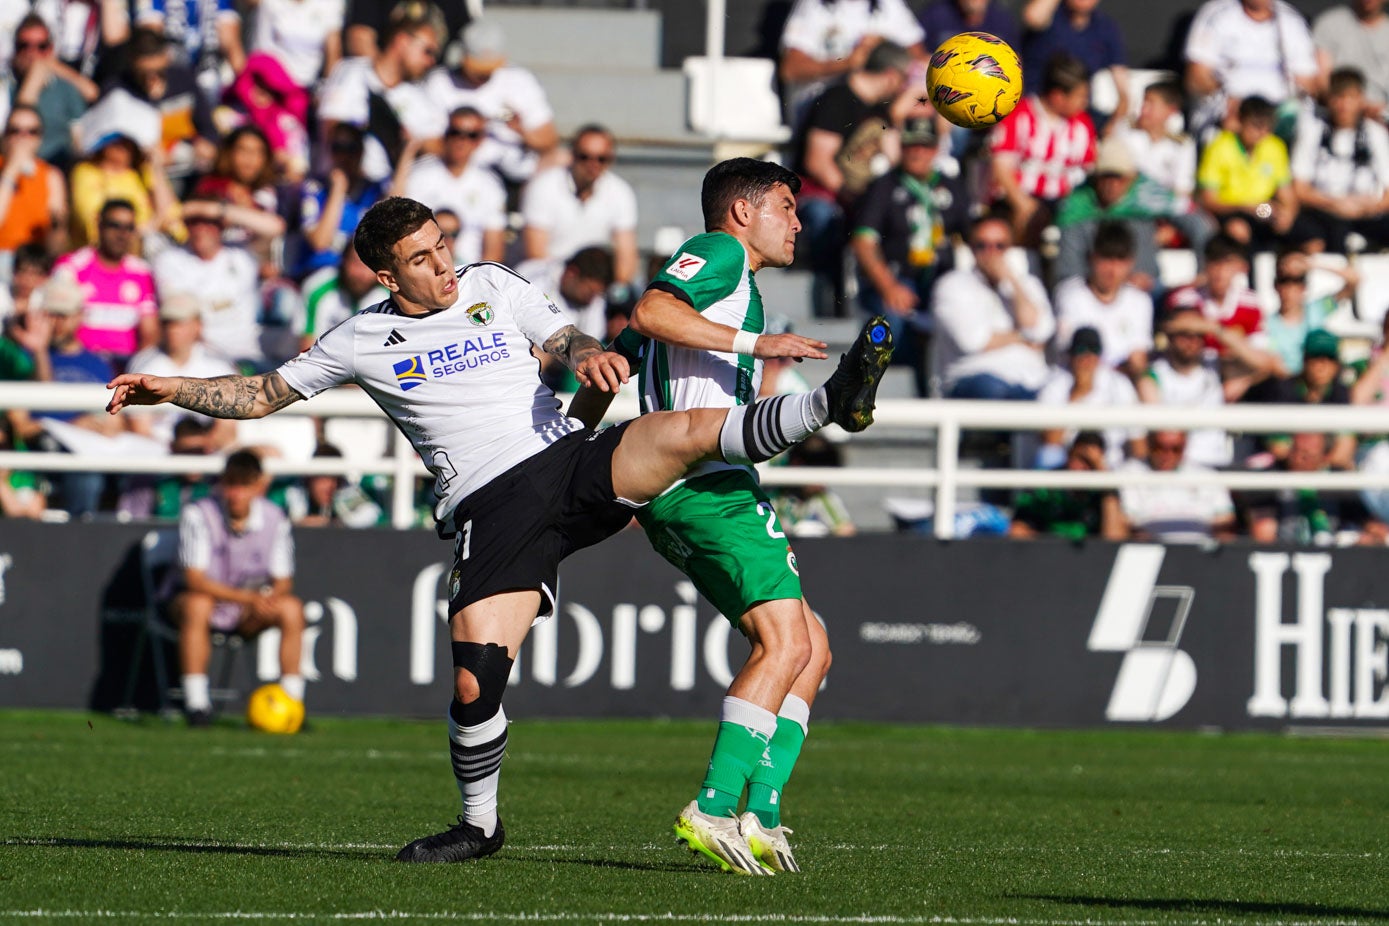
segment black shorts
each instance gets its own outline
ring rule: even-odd
[[[549,614],[553,607],[559,563],[572,552],[597,543],[623,529],[633,517],[634,507],[617,499],[612,485],[612,457],[625,431],[625,422],[596,432],[585,429],[569,434],[489,482],[460,501],[450,518],[454,537],[454,568],[450,578],[450,615],[472,603],[506,591],[537,590],[542,592],[541,614]]]

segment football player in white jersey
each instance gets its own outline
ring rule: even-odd
[[[404,862],[459,861],[491,855],[503,845],[504,831],[497,814],[497,789],[508,730],[501,702],[513,662],[536,616],[551,611],[560,560],[622,529],[635,510],[657,497],[695,465],[716,460],[747,464],[768,460],[832,421],[852,431],[870,425],[876,391],[891,354],[891,342],[870,324],[824,386],[813,392],[729,409],[700,409],[652,414],[595,433],[563,415],[554,394],[540,382],[533,344],[575,368],[588,359],[581,383],[615,391],[630,372],[625,361],[576,329],[539,289],[501,265],[486,262],[457,268],[430,210],[414,200],[393,196],[374,205],[362,218],[354,238],[359,255],[392,296],[325,333],[308,351],[267,374],[206,379],[125,374],[112,379],[109,410],[168,402],[218,418],[262,417],[339,383],[356,382],[376,401],[411,442],[434,475],[440,533],[455,538],[449,619],[456,681],[447,719],[453,769],[464,804],[457,825],[408,844],[396,857]]]

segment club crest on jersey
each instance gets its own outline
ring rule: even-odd
[[[489,303],[485,302],[479,302],[469,307],[466,312],[470,322],[476,326],[486,326],[494,319],[494,312]]]
[[[393,368],[398,384],[403,391],[407,391],[424,383],[428,378],[420,355],[415,355],[405,360],[395,363]]]
[[[672,259],[665,272],[672,277],[688,282],[708,263],[704,258],[682,252]]]

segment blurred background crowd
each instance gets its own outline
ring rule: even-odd
[[[1206,0],[1182,26],[1173,68],[1134,67],[1121,29],[1099,0],[797,0],[781,3],[774,54],[781,136],[753,153],[780,159],[801,176],[798,270],[810,273],[807,304],[786,315],[825,322],[883,312],[895,322],[909,396],[1070,404],[1389,403],[1389,351],[1384,350],[1389,273],[1389,23],[1380,0],[1319,6],[1313,19],[1282,0]],[[460,263],[501,260],[544,288],[584,331],[606,340],[618,332],[644,283],[694,227],[638,240],[638,193],[622,176],[618,135],[597,121],[565,132],[537,75],[508,60],[508,34],[475,0],[17,0],[0,6],[0,313],[0,380],[103,383],[116,371],[205,376],[273,369],[339,321],[387,296],[352,249],[359,216],[386,195],[408,195],[433,207]],[[973,523],[978,533],[1340,543],[1385,541],[1389,506],[1383,494],[1296,490],[1250,493],[1176,486],[1104,492],[1029,491],[984,496]],[[981,465],[1135,471],[1210,468],[1389,470],[1389,446],[1379,434],[1287,434],[1255,439],[1213,431],[1114,431],[974,435],[968,450]],[[386,442],[384,431],[345,421],[224,422],[178,412],[122,417],[9,410],[2,429],[5,448],[120,454],[222,454],[247,445],[270,455],[336,457]],[[1024,101],[991,131],[960,131],[935,115],[923,89],[931,49],[969,29],[997,33],[1023,55]],[[7,472],[0,482],[3,515],[170,517],[209,489],[204,478]],[[385,519],[379,485],[335,476],[277,482],[271,493],[299,524],[375,525]],[[845,505],[828,490],[812,488],[785,494],[783,519],[804,533],[853,531]],[[791,462],[835,466],[842,453],[833,441],[815,441]],[[805,388],[793,368],[772,364],[764,390]],[[562,370],[548,369],[557,390],[573,386]]]

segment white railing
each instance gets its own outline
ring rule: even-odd
[[[1389,435],[1389,407],[1249,405],[1197,408],[1145,405],[1126,407],[1051,406],[1025,402],[987,402],[948,400],[884,400],[875,413],[876,427],[936,431],[936,466],[823,468],[803,467],[762,467],[762,482],[770,486],[812,484],[933,488],[935,492],[935,531],[940,538],[952,537],[957,493],[960,488],[1037,487],[1110,489],[1128,485],[1220,485],[1234,490],[1291,487],[1333,490],[1389,488],[1389,473],[1311,473],[1208,471],[1170,473],[961,468],[958,461],[962,430],[1040,430],[1058,428],[1102,430],[1108,428],[1191,430],[1209,428],[1248,433],[1343,432]],[[413,521],[413,482],[428,473],[407,441],[395,433],[390,455],[375,461],[343,458],[268,459],[267,470],[276,475],[385,475],[393,479],[392,524],[407,528]],[[216,457],[168,456],[100,458],[66,453],[0,452],[0,467],[53,472],[171,473],[219,473],[224,462]],[[109,394],[101,387],[47,383],[0,383],[0,408],[94,412],[103,409]],[[359,390],[348,388],[330,391],[282,410],[279,415],[378,418],[381,410]],[[624,393],[610,408],[608,420],[621,420],[636,414],[636,401]]]

